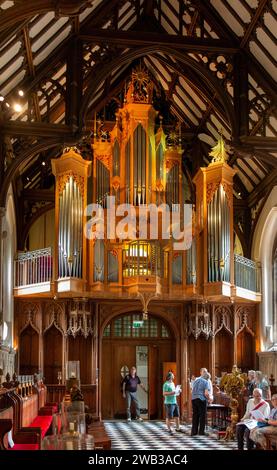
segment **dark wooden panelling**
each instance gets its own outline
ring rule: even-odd
[[[27,375],[37,373],[39,368],[39,336],[37,332],[29,325],[28,327],[23,330],[20,336],[19,344],[20,358],[20,366],[19,370],[21,375]]]
[[[68,343],[68,361],[80,361],[80,378],[82,384],[91,384],[92,380],[92,338],[93,337],[89,336],[85,338],[81,335],[77,335],[76,338],[69,336]]]
[[[234,339],[232,335],[228,333],[225,329],[221,329],[215,336],[215,375],[220,377],[222,372],[231,372],[233,364]]]
[[[255,340],[251,334],[245,330],[242,330],[237,337],[237,364],[240,369],[244,372],[246,372],[254,367],[255,361]]]
[[[44,370],[45,382],[52,384],[58,383],[58,371],[62,371],[62,356],[63,340],[61,332],[53,325],[50,329],[48,329],[44,335],[43,342],[44,340]]]
[[[195,337],[190,334],[188,342],[188,366],[190,373],[190,375],[199,376],[200,368],[205,367],[209,370],[211,370],[211,340],[207,340],[203,335],[200,335],[196,341]]]

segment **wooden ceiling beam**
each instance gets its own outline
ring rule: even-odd
[[[36,75],[34,79],[27,77],[22,80],[20,87],[25,90],[25,95],[38,85],[41,81],[46,78],[60,61],[65,63],[67,55],[71,45],[71,41],[75,34],[73,30],[63,42],[48,55],[49,56],[40,63],[36,68]],[[100,28],[105,22],[108,16],[119,0],[103,0],[88,16],[80,27],[80,32],[82,32],[82,28],[89,26]]]
[[[246,30],[242,40],[241,39],[240,47],[243,48],[246,46],[254,29],[262,14],[268,2],[268,0],[259,0],[258,6]]]
[[[277,169],[275,169],[266,176],[255,188],[248,197],[247,201],[249,205],[249,206],[253,206],[273,188],[277,183]]]
[[[25,189],[21,194],[24,200],[30,201],[34,201],[39,202],[37,201],[54,202],[55,200],[55,195],[54,190],[48,189]]]
[[[64,1],[46,0],[28,0],[28,2],[24,1],[16,1],[14,6],[11,7],[2,12],[0,19],[0,32],[12,26],[16,23],[40,14],[45,14],[51,11],[60,16],[75,16],[81,13],[85,7],[91,6],[91,1],[85,0]]]
[[[274,156],[267,152],[255,149],[252,146],[248,145],[237,145],[237,144],[233,147],[236,155],[230,161],[231,166],[237,158],[242,158],[240,159],[249,158],[253,158],[254,155],[256,159],[259,159],[267,164],[269,164],[275,168],[276,168],[276,164],[277,160]]]
[[[239,49],[230,45],[229,41],[219,39],[215,39],[192,37],[170,34],[164,34],[148,32],[140,32],[140,34],[136,31],[129,31],[101,29],[87,29],[87,33],[84,28],[79,36],[85,43],[93,43],[97,44],[101,43],[110,44],[115,44],[124,48],[129,47],[155,45],[159,46],[160,45],[181,49],[184,51],[189,52],[197,51],[198,53],[205,52],[227,53],[232,54],[238,52]]]
[[[254,150],[259,150],[273,152],[277,152],[277,138],[275,137],[252,136],[242,136],[241,135],[240,140],[243,144],[250,145]],[[276,161],[277,163],[277,158]]]
[[[226,21],[224,21],[217,11],[213,6],[209,0],[204,1],[202,0],[194,0],[194,2],[198,8],[199,11],[204,15],[207,22],[212,25],[216,33],[221,37],[229,40],[233,47],[239,47],[239,42],[234,32],[230,27]],[[248,58],[248,67],[249,71],[254,78],[267,92],[272,98],[277,103],[277,91],[276,82],[262,66],[248,49],[246,46],[243,50]]]
[[[35,67],[34,67],[32,51],[30,39],[28,26],[27,25],[23,28],[22,32],[24,45],[26,53],[26,58],[29,71],[29,76],[33,79],[35,76]],[[41,121],[41,117],[39,104],[39,100],[36,92],[35,91],[32,95],[34,107],[35,115],[37,121]]]
[[[72,130],[69,126],[65,125],[49,123],[39,122],[12,121],[11,121],[7,121],[2,124],[0,131],[0,134],[15,136],[24,136],[45,137],[64,136],[62,135],[68,136],[72,135]]]

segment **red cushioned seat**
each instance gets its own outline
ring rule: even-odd
[[[52,421],[52,416],[37,416],[30,425],[30,427],[39,427],[41,430],[41,435],[43,439],[45,435],[51,425]]]
[[[35,450],[39,450],[39,444],[15,444],[10,450],[30,450],[28,451]]]

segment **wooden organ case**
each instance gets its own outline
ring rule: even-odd
[[[188,396],[188,378],[199,373],[200,367],[208,367],[214,376],[230,370],[235,363],[244,370],[255,367],[255,353],[260,347],[255,337],[258,331],[256,308],[257,297],[251,292],[238,290],[234,270],[233,229],[233,178],[235,171],[228,165],[222,137],[211,152],[212,162],[208,167],[199,169],[193,179],[196,189],[196,202],[192,215],[192,242],[188,250],[174,250],[173,238],[164,236],[161,218],[158,213],[154,223],[146,212],[143,227],[139,223],[139,214],[146,207],[168,204],[171,229],[176,203],[181,206],[192,198],[188,182],[182,170],[182,147],[178,129],[166,136],[161,122],[157,125],[157,113],[152,105],[153,85],[148,75],[141,68],[133,72],[122,107],[117,110],[115,126],[107,133],[102,123],[95,121],[92,146],[92,163],[86,160],[74,149],[67,149],[61,157],[52,161],[52,169],[56,178],[55,209],[56,242],[53,260],[53,276],[50,294],[40,294],[37,287],[32,298],[17,298],[15,309],[15,339],[19,348],[18,362],[20,374],[31,374],[37,369],[43,370],[47,382],[57,383],[58,371],[64,375],[66,360],[81,360],[81,381],[92,387],[91,408],[100,416],[104,390],[101,377],[103,364],[110,366],[113,359],[103,356],[103,337],[113,328],[111,335],[104,338],[106,350],[112,351],[118,340],[113,322],[122,315],[136,315],[140,312],[163,320],[172,333],[166,340],[172,345],[170,357],[163,355],[163,362],[177,362],[177,381],[183,385],[182,408],[186,403]],[[88,220],[87,206],[92,203],[101,209],[106,225],[102,238],[95,237],[93,230],[87,238],[85,230]],[[126,235],[125,205],[130,205],[134,223]],[[156,348],[152,350],[158,374],[162,377],[162,364]],[[156,340],[150,337],[142,341],[151,349]],[[155,237],[151,237],[152,228],[157,228]],[[110,209],[114,210],[114,220],[110,219]],[[162,345],[163,337],[161,328],[159,339]]]

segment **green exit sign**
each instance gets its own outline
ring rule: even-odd
[[[133,321],[133,328],[140,328],[142,327],[144,322],[142,321]]]

